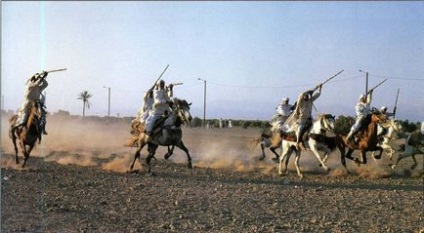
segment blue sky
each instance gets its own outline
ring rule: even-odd
[[[365,74],[357,70],[368,71],[370,88],[388,77],[386,82],[375,91],[372,105],[378,108],[383,105],[393,108],[397,89],[400,89],[397,118],[421,122],[424,118],[424,29],[424,2],[416,2],[205,2],[139,2],[135,1],[123,2],[2,2],[2,84],[1,88],[5,109],[17,110],[22,102],[25,81],[35,72],[66,67],[68,71],[52,74],[48,77],[47,106],[50,113],[61,109],[76,114],[82,114],[82,102],[77,99],[78,93],[86,90],[93,94],[91,108],[86,111],[88,115],[107,115],[108,91],[103,86],[111,86],[111,115],[133,116],[141,105],[142,94],[150,87],[166,66],[170,65],[163,77],[166,82],[181,82],[185,85],[175,87],[174,95],[192,102],[192,115],[203,118],[203,83],[198,78],[207,80],[207,118],[270,119],[282,98],[287,96],[294,102],[300,92],[308,90],[343,69],[342,74],[324,86],[322,96],[316,101],[314,113],[332,113],[336,115],[354,115],[354,108],[359,96],[365,89]]]

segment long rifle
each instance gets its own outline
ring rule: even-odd
[[[66,71],[68,69],[66,68],[61,68],[63,69],[58,69],[47,71],[44,72],[50,73],[62,71]]]
[[[323,85],[331,80],[343,72],[345,70],[341,70],[341,71],[334,75],[318,85],[314,90],[314,91],[318,89],[318,87]]]
[[[400,89],[398,87],[397,91],[396,100],[395,101],[395,105],[393,111],[393,119],[395,119],[397,107],[398,100],[399,94]]]
[[[168,64],[161,74],[156,80],[153,85],[149,90],[152,90],[155,86],[158,80],[160,80],[163,75],[169,66],[169,64]]]
[[[325,81],[322,83],[320,84],[322,85],[328,82],[332,79],[334,78],[343,72],[345,70],[341,70],[341,71],[329,78]]]
[[[386,79],[384,80],[369,90],[368,90],[367,94],[371,92],[381,85],[388,80]]]

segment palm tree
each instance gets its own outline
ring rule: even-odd
[[[91,105],[90,101],[89,100],[93,95],[88,92],[88,91],[84,91],[80,93],[79,94],[77,99],[84,101],[83,102],[83,118],[85,115],[85,108],[87,107],[89,109]]]

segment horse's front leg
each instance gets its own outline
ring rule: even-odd
[[[291,147],[287,146],[287,150],[286,148],[285,150],[283,146],[283,150],[281,152],[281,156],[279,156],[279,160],[278,173],[280,176],[283,176],[283,171],[282,167],[283,165],[283,161],[286,160],[285,162],[285,166],[284,173],[287,173],[287,167],[289,158],[292,151]]]
[[[172,145],[167,147],[167,152],[164,156],[165,159],[169,159],[169,158],[173,153],[175,146],[176,145]]]
[[[193,168],[192,163],[192,159],[189,153],[189,151],[182,141],[180,143],[176,145],[179,148],[185,152],[187,157],[188,163],[188,168],[191,168],[189,169]]]
[[[365,151],[361,151],[361,160],[360,160],[357,158],[355,158],[355,161],[358,166],[361,164],[366,164],[367,162],[366,156],[366,152]]]
[[[320,166],[322,166],[324,170],[328,172],[330,170],[326,165],[324,161],[327,160],[328,156],[328,152],[326,150],[325,154],[325,158],[323,159],[325,160],[321,159],[321,157],[317,149],[316,148],[315,144],[310,143],[312,144],[311,149],[313,153],[316,157],[319,162],[320,162]]]
[[[296,155],[295,164],[298,176],[302,179],[303,178],[303,174],[301,172],[300,168],[299,163],[301,152],[301,150],[296,150]]]
[[[383,152],[383,148],[378,146],[377,145],[376,150],[379,150],[380,153],[378,155],[372,156],[376,159],[381,159],[382,154]]]

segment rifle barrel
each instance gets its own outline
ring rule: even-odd
[[[321,84],[324,84],[328,82],[332,79],[334,78],[343,72],[345,70],[341,70],[341,71],[329,78],[325,81]]]
[[[372,91],[381,85],[388,80],[386,79],[384,80],[369,90],[368,92]]]
[[[45,72],[49,73],[63,71],[67,70],[67,68],[61,68],[63,69],[58,69],[47,71]]]

